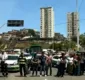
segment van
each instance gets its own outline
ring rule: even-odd
[[[14,49],[14,52],[18,54],[22,53],[21,52],[21,49]]]

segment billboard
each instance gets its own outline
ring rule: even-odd
[[[20,27],[24,26],[24,20],[8,20],[7,22],[7,26],[10,27]]]

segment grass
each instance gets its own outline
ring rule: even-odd
[[[14,44],[16,45],[12,46],[10,44],[10,48],[14,47],[15,48],[21,48],[21,49],[25,48],[29,48],[31,45],[36,44],[42,46],[42,48],[49,48],[49,44],[44,42],[31,42],[25,41],[27,42],[19,42]],[[7,48],[7,47],[10,43],[11,42],[7,43],[2,43],[0,47],[0,49],[2,49]]]

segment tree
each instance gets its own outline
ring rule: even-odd
[[[22,34],[18,31],[19,32],[16,32],[17,37],[20,37],[21,35]]]
[[[66,39],[63,35],[59,33],[55,33],[55,34],[54,38],[58,40],[62,41]]]
[[[0,38],[0,46],[3,42]]]
[[[85,34],[81,34],[80,37],[80,45],[83,47],[85,47]]]
[[[62,49],[62,44],[60,43],[54,43],[50,45],[50,49],[53,49],[57,51],[61,51]]]
[[[32,29],[28,29],[28,34],[32,35],[34,38],[36,36],[35,31]]]
[[[72,41],[69,43],[72,50],[73,49],[76,47],[76,43],[73,41]]]
[[[73,41],[68,41],[66,40],[62,42],[63,49],[65,50],[74,49],[76,47],[76,43]]]
[[[77,42],[77,36],[72,36],[71,40],[72,38],[72,41]]]
[[[69,48],[69,41],[66,40],[62,42],[62,45],[64,50],[68,50]]]

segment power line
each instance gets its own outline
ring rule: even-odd
[[[57,25],[61,25],[73,22],[71,21],[69,22],[65,22],[54,25],[56,26]],[[81,21],[79,22],[84,21],[85,21],[85,19],[80,19],[82,20],[73,20],[76,21]]]
[[[58,25],[61,25],[66,24],[71,22],[64,22],[62,23],[57,24],[54,26]],[[84,0],[82,0],[79,7],[78,11],[80,11],[82,4]],[[85,19],[81,19],[83,20],[77,20],[75,21],[80,21],[85,20]]]
[[[80,4],[78,12],[79,11],[80,11],[82,4],[84,0],[82,0]]]
[[[4,25],[8,24],[6,23],[5,23],[1,26],[0,27],[0,28],[4,27]]]

